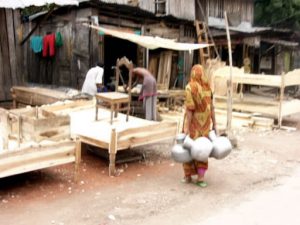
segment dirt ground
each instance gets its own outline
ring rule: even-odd
[[[272,202],[272,198],[279,204],[277,189],[289,184],[286,180],[299,180],[300,158],[300,115],[296,115],[284,121],[285,125],[297,127],[298,131],[275,130],[271,131],[256,131],[243,128],[234,131],[238,141],[238,147],[226,158],[222,160],[210,159],[210,167],[206,176],[208,187],[202,188],[192,184],[184,184],[180,182],[182,175],[182,166],[172,161],[170,154],[171,142],[164,142],[134,150],[144,154],[145,160],[118,165],[119,177],[108,177],[107,161],[87,151],[83,152],[78,184],[74,182],[73,177],[74,173],[72,164],[0,179],[0,224],[13,225],[57,224],[62,225],[101,225],[120,224],[124,225],[143,224],[149,225],[154,224],[173,225],[180,224],[243,224],[243,219],[247,220],[247,216],[253,218],[256,214],[252,215],[248,214],[250,206],[243,207],[248,203],[268,194],[268,198],[260,200]],[[223,217],[239,214],[243,218],[238,222],[233,222]],[[259,205],[252,205],[263,214],[265,209]],[[290,211],[289,207],[285,207],[286,212]],[[300,181],[296,187],[300,188]],[[260,223],[264,224],[276,224],[274,223]],[[260,224],[255,222],[249,224]]]

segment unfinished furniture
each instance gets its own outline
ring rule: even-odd
[[[76,180],[78,175],[78,171],[81,155],[80,148],[76,148],[74,141],[63,141],[65,142],[60,142],[48,144],[31,145],[31,144],[26,147],[23,147],[11,149],[5,149],[1,150],[0,159],[0,178],[19,174],[23,173],[42,169],[56,166],[71,163],[75,163],[75,178]]]
[[[113,121],[113,115],[114,113],[116,118],[117,116],[119,111],[123,111],[126,110],[127,112],[126,121],[128,121],[130,108],[130,100],[128,94],[121,93],[117,92],[107,92],[105,93],[99,93],[95,95],[96,99],[96,108],[95,119],[97,122],[98,118],[98,110],[100,106],[101,108],[103,104],[108,104],[110,109],[111,116],[110,122],[112,125]],[[124,105],[125,103],[125,107],[119,107],[123,104]]]
[[[2,141],[0,148],[0,178],[27,172],[55,166],[75,162],[75,177],[77,174],[81,155],[80,148],[75,148],[75,142],[70,140],[70,131],[69,127],[70,123],[70,119],[65,116],[52,117],[46,118],[41,115],[39,115],[36,108],[26,108],[11,110],[0,109],[0,137]]]
[[[99,120],[95,121],[93,118],[94,113],[94,109],[86,109],[79,111],[70,113],[71,121],[71,135],[77,138],[77,148],[81,148],[81,143],[89,144],[101,148],[99,151],[106,150],[109,152],[109,175],[114,175],[115,171],[115,165],[116,155],[118,151],[162,141],[168,139],[174,139],[177,132],[177,122],[159,122],[146,120],[131,116],[127,123],[126,119],[126,115],[121,113],[119,115],[114,121],[113,126],[110,122],[110,118],[111,114],[109,110],[103,108],[99,108]]]
[[[114,113],[117,118],[119,110],[120,111],[126,111],[127,113],[126,121],[128,121],[130,109],[131,97],[132,77],[133,63],[126,58],[127,57],[122,57],[121,59],[117,59],[116,66],[116,73],[115,92],[101,93],[96,94],[96,107],[95,120],[99,119],[98,118],[98,108],[103,106],[103,103],[107,105],[107,103],[110,109],[111,113],[111,119],[110,121],[112,125],[113,121],[113,115]],[[126,88],[127,93],[120,93],[118,92],[119,80],[121,79],[124,86],[125,86],[125,82],[122,76],[120,71],[122,66],[126,67],[128,70],[128,83],[125,88]],[[122,108],[122,105],[126,105],[124,106]]]
[[[288,74],[276,75],[248,74],[234,73],[232,75],[232,82],[235,84],[246,84],[263,86],[274,87],[279,88],[279,96],[277,99],[264,96],[246,94],[236,99],[233,99],[233,109],[237,111],[257,113],[264,115],[270,116],[278,119],[278,126],[281,127],[282,123],[282,118],[289,115],[300,112],[300,100],[296,99],[292,99],[290,100],[284,97],[284,91],[286,87],[291,86],[300,85],[300,70],[299,69],[286,73]],[[229,67],[224,68],[216,70],[214,74],[214,79],[229,79]],[[223,100],[227,97],[221,96],[214,96],[215,100],[216,108],[225,109],[226,107],[226,101]]]
[[[35,106],[39,106],[45,104],[50,104],[55,102],[64,100],[72,98],[69,96],[64,92],[47,88],[37,87],[14,86],[11,89],[11,91],[13,102],[13,108],[17,108],[19,103],[27,105]]]

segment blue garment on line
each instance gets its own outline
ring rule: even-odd
[[[43,37],[41,36],[34,36],[31,38],[30,45],[30,46],[34,53],[38,53],[42,51],[43,47]]]

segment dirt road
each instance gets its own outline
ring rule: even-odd
[[[203,189],[191,184],[182,184],[180,180],[182,176],[182,166],[174,163],[170,158],[170,142],[162,143],[145,147],[137,150],[146,154],[146,161],[118,165],[120,176],[116,177],[108,177],[107,165],[105,161],[90,153],[84,153],[79,182],[76,185],[73,181],[73,165],[58,167],[7,178],[0,180],[0,224],[15,225],[53,224],[68,225],[89,225],[120,224],[125,225],[140,224],[153,225],[151,224],[175,225],[188,224],[192,225],[199,224],[280,224],[270,218],[267,223],[262,223],[254,218],[265,217],[271,217],[272,213],[268,208],[277,204],[286,207],[274,209],[274,214],[284,219],[288,216],[291,220],[288,224],[300,224],[292,216],[295,212],[290,208],[288,199],[299,202],[300,148],[300,131],[291,132],[278,130],[270,132],[252,131],[241,129],[236,133],[239,145],[225,160],[210,160],[210,167],[206,177],[209,186]],[[278,211],[284,210],[281,216]],[[287,191],[291,195],[284,196]]]

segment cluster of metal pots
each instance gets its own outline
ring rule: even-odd
[[[195,160],[202,162],[207,162],[209,157],[217,159],[222,159],[229,155],[232,149],[231,141],[227,137],[221,136],[216,136],[215,131],[211,130],[208,137],[200,137],[195,140],[191,139],[189,136],[182,133],[177,135],[176,140],[176,144],[172,147],[171,154],[173,159],[177,162],[182,163],[186,163]]]

